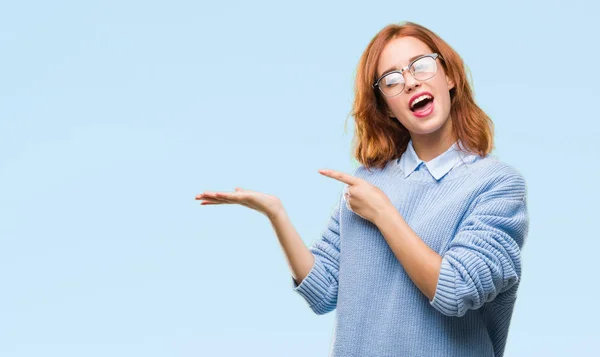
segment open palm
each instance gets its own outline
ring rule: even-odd
[[[270,218],[274,217],[282,211],[283,207],[282,203],[278,197],[271,195],[255,191],[244,189],[237,187],[234,192],[214,192],[206,191],[203,193],[196,196],[195,199],[205,201],[200,204],[202,205],[217,204],[239,204],[257,211]]]

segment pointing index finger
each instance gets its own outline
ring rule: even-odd
[[[324,175],[345,183],[351,185],[357,183],[357,178],[351,175],[342,172],[331,170],[319,170],[320,173]]]

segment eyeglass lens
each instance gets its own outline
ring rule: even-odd
[[[435,59],[431,57],[423,57],[413,63],[409,70],[416,80],[425,80],[429,79],[435,75],[437,68]],[[404,76],[396,71],[388,74],[379,81],[379,88],[385,95],[390,96],[397,95],[404,89],[405,83]]]

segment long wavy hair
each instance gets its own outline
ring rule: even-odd
[[[397,118],[392,118],[387,114],[386,105],[381,93],[372,87],[377,75],[376,70],[380,55],[388,42],[394,38],[409,36],[419,39],[433,51],[441,55],[441,63],[448,77],[454,81],[455,85],[450,91],[451,104],[450,115],[454,135],[460,142],[459,149],[465,152],[475,153],[484,157],[494,149],[494,126],[492,121],[475,102],[471,84],[472,80],[470,72],[457,52],[431,30],[415,23],[406,21],[399,24],[391,24],[380,30],[370,42],[361,57],[357,68],[354,88],[355,96],[353,106],[349,115],[353,116],[355,121],[355,136],[353,140],[352,155],[357,161],[368,169],[373,167],[384,168],[389,160],[398,159],[406,151],[410,136],[408,131]]]

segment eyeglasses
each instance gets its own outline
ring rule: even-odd
[[[390,97],[396,96],[402,92],[405,86],[405,82],[403,74],[408,69],[414,78],[421,81],[430,79],[437,73],[437,65],[436,58],[442,58],[438,53],[432,53],[417,58],[406,67],[401,69],[389,72],[380,77],[373,85],[373,88],[379,88],[384,95]]]

